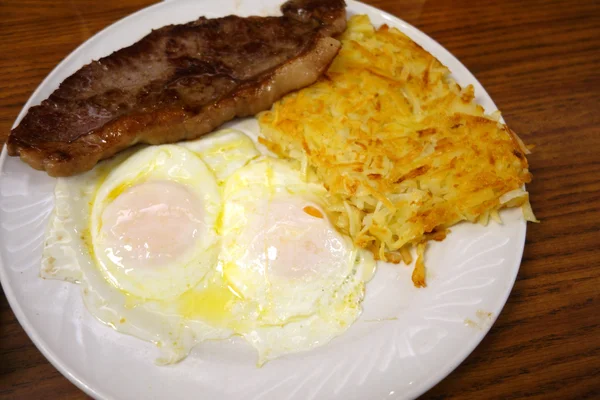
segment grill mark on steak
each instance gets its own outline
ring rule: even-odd
[[[89,170],[99,161],[137,143],[160,144],[196,138],[215,129],[223,123],[236,117],[250,116],[269,108],[274,102],[289,92],[311,84],[324,72],[339,50],[340,43],[329,36],[341,33],[346,25],[344,0],[292,0],[282,4],[282,17],[241,17],[233,16],[211,19],[203,17],[186,24],[166,26],[153,31],[136,43],[90,63],[63,81],[59,88],[38,106],[31,107],[19,125],[11,131],[7,144],[9,155],[19,156],[34,168],[45,171],[52,176],[68,176]]]

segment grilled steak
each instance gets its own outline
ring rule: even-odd
[[[283,17],[243,17],[231,16],[214,19],[201,18],[188,24],[166,26],[152,32],[133,45],[85,66],[64,81],[59,88],[38,106],[31,107],[19,125],[11,131],[7,144],[10,156],[18,155],[35,169],[44,170],[51,176],[68,176],[92,169],[97,162],[137,143],[160,144],[196,138],[234,118],[253,115],[268,108],[285,94],[313,83],[325,70],[339,50],[340,42],[330,37],[345,30],[345,4],[343,0],[291,0],[281,6]]]

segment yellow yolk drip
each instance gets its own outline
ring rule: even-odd
[[[190,290],[181,295],[178,300],[180,313],[184,318],[191,319],[199,319],[222,326],[227,323],[231,316],[231,307],[238,297],[235,293],[226,283],[219,279],[210,283],[207,288],[201,290],[195,289]]]

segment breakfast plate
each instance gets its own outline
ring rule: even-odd
[[[180,399],[194,397],[230,399],[354,399],[415,398],[436,384],[462,362],[487,333],[506,301],[518,272],[525,239],[526,224],[518,208],[501,212],[503,223],[491,222],[487,227],[465,223],[455,226],[445,241],[429,243],[425,261],[428,269],[427,288],[416,289],[411,282],[411,267],[381,263],[374,277],[367,286],[362,315],[346,332],[322,347],[273,360],[258,369],[255,351],[239,338],[201,343],[184,361],[168,366],[156,366],[157,349],[154,345],[117,332],[97,321],[84,307],[79,287],[67,282],[40,279],[39,275],[44,234],[54,204],[53,193],[55,180],[14,158],[8,158],[4,148],[0,160],[0,276],[5,293],[19,321],[35,344],[57,369],[89,395],[101,399],[154,398]],[[140,11],[114,24],[87,41],[55,68],[28,101],[17,120],[21,119],[29,107],[41,102],[67,77],[85,64],[133,43],[153,29],[172,23],[183,23],[199,16],[216,17],[227,15],[276,15],[281,2],[272,0],[227,0],[216,2],[189,0],[177,0],[160,3]],[[422,32],[393,16],[358,2],[348,1],[348,14],[367,14],[375,26],[387,24],[401,30],[446,65],[458,83],[474,86],[477,101],[490,113],[497,109],[492,100],[475,78],[457,59]],[[242,119],[227,124],[255,139],[259,134],[255,119]]]

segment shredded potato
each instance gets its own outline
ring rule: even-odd
[[[498,210],[504,207],[522,206],[526,220],[535,221],[524,186],[532,178],[525,155],[529,152],[515,133],[499,121],[499,113],[485,115],[483,108],[474,101],[473,86],[462,88],[450,77],[449,69],[401,32],[384,25],[376,31],[366,16],[351,17],[346,31],[341,38],[342,48],[324,77],[312,86],[287,96],[259,116],[263,144],[279,155],[297,159],[307,174],[314,174],[323,182],[329,193],[327,213],[337,228],[351,236],[357,245],[371,250],[379,260],[411,263],[410,247],[418,245],[417,268],[412,276],[416,286],[425,286],[425,272],[423,262],[424,243],[429,240],[442,240],[449,227],[464,220],[486,224],[489,219],[499,220]]]

